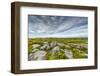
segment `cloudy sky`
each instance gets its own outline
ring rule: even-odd
[[[87,37],[88,35],[88,19],[87,17],[83,17],[69,16],[51,16],[35,15],[29,15],[28,18],[28,32],[29,38],[40,37]]]

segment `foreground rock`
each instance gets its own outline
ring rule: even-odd
[[[29,60],[34,60],[34,53],[30,53],[28,56],[28,60],[31,61]]]
[[[39,48],[42,50],[46,50],[50,49],[50,48],[49,44],[42,44],[44,45]]]
[[[39,51],[39,49],[33,49],[32,52],[33,53],[37,51]]]
[[[59,46],[55,46],[52,50],[52,52],[55,52],[53,53],[60,51],[60,47]]]
[[[29,54],[29,60],[45,60],[46,52],[44,51],[37,51],[37,52]]]
[[[56,45],[57,47],[57,42],[55,41],[56,42],[51,42],[50,45],[51,48],[55,47]]]
[[[38,51],[34,53],[34,59],[39,60],[45,60],[45,58],[46,52],[44,51]]]
[[[32,50],[33,49],[40,47],[40,45],[38,44],[33,44],[32,46]]]
[[[73,57],[73,53],[72,52],[68,50],[64,50],[64,52],[65,56],[69,59],[72,59]]]
[[[81,56],[85,58],[89,56],[88,55],[87,52],[84,51],[87,51],[88,45],[86,44],[80,44],[70,43],[64,44],[66,43],[60,43],[55,41],[53,42],[48,43],[50,42],[44,42],[41,44],[33,44],[32,47],[31,53],[27,56],[29,56],[28,59],[31,60],[46,60],[47,58],[56,59],[58,58],[59,59],[66,57],[64,58],[68,59],[66,58],[70,59],[74,59],[75,57],[75,53],[72,51],[75,50],[75,52],[85,52],[82,54],[83,53],[79,53]]]

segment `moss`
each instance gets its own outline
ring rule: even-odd
[[[85,52],[79,50],[79,49],[75,49],[72,51],[73,53],[74,58],[86,58],[85,53]]]
[[[73,53],[73,55],[75,59],[78,58],[78,59],[81,58],[87,58],[85,54],[89,53],[88,52],[87,48],[83,48],[77,49],[77,47],[75,46],[70,45],[74,43],[75,44],[85,44],[89,41],[88,40],[87,38],[29,38],[28,41],[28,53],[31,53],[33,49],[32,48],[33,43],[34,44],[38,44],[42,46],[44,42],[46,42],[50,43],[54,41],[54,42],[57,41],[55,42],[60,43],[70,46],[68,47],[67,47],[63,45],[64,46],[58,46],[60,47],[60,51],[55,53],[53,56],[51,50],[53,49],[51,48],[44,50],[47,52],[46,56],[46,60],[51,60],[64,59],[68,59],[65,55],[63,51],[64,49],[71,50]],[[40,49],[40,47],[39,47],[35,49]]]
[[[47,60],[53,60],[57,59],[55,60],[60,59],[67,59],[67,58],[64,53],[63,51],[61,51],[54,53],[54,54],[53,56],[52,52],[48,52],[46,56]]]

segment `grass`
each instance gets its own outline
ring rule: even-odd
[[[83,54],[88,54],[88,52],[87,48],[78,48],[75,46],[70,45],[73,44],[79,44],[77,45],[83,44],[87,44],[88,40],[87,38],[29,38],[28,41],[28,52],[29,54],[32,53],[32,45],[34,44],[38,44],[42,46],[43,44],[43,42],[48,42],[49,43],[55,41],[59,43],[62,43],[69,46],[70,47],[60,46],[61,49],[64,49],[71,50],[73,52],[73,56],[75,59],[79,58],[77,59],[82,58],[86,58],[88,57]],[[67,59],[69,58],[65,57],[64,52],[61,50],[62,51],[55,53],[52,57],[51,51],[48,51],[46,55],[46,60],[54,60],[57,59],[55,60],[60,59]],[[48,49],[51,50],[51,49],[52,48]]]

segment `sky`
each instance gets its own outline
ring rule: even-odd
[[[49,16],[43,15],[28,15],[28,37],[31,38],[35,38],[39,37],[37,38],[41,37],[39,38],[44,37],[54,37],[61,38],[61,37],[65,38],[84,37],[88,37],[88,17],[84,17],[72,16],[51,16],[47,15]]]

